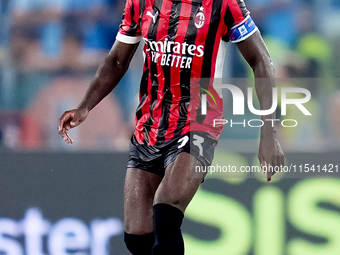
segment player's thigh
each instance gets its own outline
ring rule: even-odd
[[[127,168],[125,180],[124,193],[124,212],[125,230],[127,233],[140,235],[149,233],[153,231],[153,211],[152,211],[154,196],[161,179],[159,175],[153,173],[138,169],[134,168]]]
[[[176,158],[165,170],[165,175],[158,188],[155,195],[154,204],[162,203],[166,203],[174,206],[180,209],[184,212],[186,208],[195,194],[198,188],[201,183],[203,178],[192,178],[191,174],[195,169],[196,166],[201,166],[201,164],[195,157],[190,154],[186,152],[181,152]]]

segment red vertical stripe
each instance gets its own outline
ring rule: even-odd
[[[139,22],[140,10],[140,2],[139,0],[135,0],[133,4],[134,10],[134,16],[132,18],[136,24],[138,24],[138,30],[135,32],[138,34],[140,34],[141,28],[140,29],[140,24],[137,23]]]
[[[181,97],[180,78],[181,80],[180,71],[181,71],[180,67],[173,66],[171,69],[171,92],[173,96],[172,104],[170,109],[169,126],[165,135],[165,140],[168,140],[174,137],[174,133],[177,127],[177,122],[179,118],[180,112],[180,101]],[[181,19],[180,17],[178,27],[177,35],[185,35],[183,36],[177,36],[175,41],[180,43],[184,43],[185,39],[186,32],[188,28],[189,23],[189,19],[185,18]],[[180,16],[181,17],[190,17],[191,11],[192,6],[190,1],[191,8],[187,8],[189,4],[182,3],[182,6]]]
[[[162,102],[164,98],[164,89],[165,81],[162,66],[158,63],[162,60],[159,57],[157,65],[157,74],[153,74],[158,76],[158,83],[157,100],[153,108],[153,119],[155,120],[151,128],[149,135],[149,145],[153,146],[156,144],[157,140],[158,127],[160,120],[162,116]],[[168,34],[169,25],[169,21],[172,3],[170,0],[164,0],[161,9],[159,16],[159,21],[156,39],[156,41],[164,41]]]
[[[147,90],[147,97],[143,104],[141,111],[142,111],[142,118],[138,120],[136,116],[136,125],[134,134],[137,140],[140,144],[144,141],[145,137],[144,131],[143,128],[144,123],[147,121],[150,115],[151,92],[152,83],[151,78],[151,71],[149,71]],[[151,25],[152,19],[143,19],[143,23],[142,26],[146,28],[147,28]],[[145,60],[148,64],[148,68],[150,69],[151,63],[151,58],[150,54],[145,54]],[[144,10],[143,17],[145,17],[147,10],[152,11],[152,7],[150,6],[146,6]],[[147,29],[145,29],[143,36],[143,37],[147,37]],[[145,44],[144,49],[144,53],[147,46]],[[146,3],[151,3],[148,1],[146,1]]]
[[[229,4],[228,4],[233,17],[235,22],[236,25],[244,20],[244,17],[241,9],[237,1],[235,0],[229,0]]]
[[[124,12],[124,17],[122,25],[122,28],[120,30],[121,33],[125,35],[126,33],[129,29],[131,25],[132,18],[131,16],[131,12],[132,0],[127,0]]]
[[[210,23],[213,5],[213,1],[212,0],[202,1],[203,12],[205,16],[205,22],[203,26],[204,27],[199,28],[197,32],[196,40],[195,42],[196,46],[201,45],[205,46],[206,38],[208,34]],[[200,81],[203,62],[203,57],[193,56],[192,70],[191,75],[191,79],[196,78],[198,83]],[[188,110],[187,123],[187,124],[184,129],[183,128],[182,134],[184,134],[190,131],[190,120],[197,118],[191,114],[196,114],[196,111],[192,111],[192,102],[190,102],[190,106]],[[194,84],[190,84],[191,87]]]
[[[145,139],[143,127],[144,124],[148,119],[150,115],[151,92],[152,83],[151,82],[151,72],[149,72],[148,82],[147,89],[147,97],[145,101],[144,100],[143,105],[141,109],[142,113],[142,119],[141,117],[138,121],[136,116],[136,122],[134,135],[135,135],[138,142],[139,143],[141,144],[144,140]],[[146,56],[146,61],[148,61],[149,66],[151,62],[151,57],[147,55]]]

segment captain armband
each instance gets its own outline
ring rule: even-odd
[[[237,43],[243,41],[249,37],[257,31],[258,29],[251,17],[249,14],[242,22],[232,27],[228,33],[228,36],[231,42],[233,43]]]

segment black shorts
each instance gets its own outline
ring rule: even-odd
[[[166,167],[176,159],[177,155],[183,152],[186,152],[192,155],[198,160],[200,161],[203,166],[210,166],[212,162],[217,141],[208,134],[203,132],[190,132],[177,138],[173,139],[161,147],[151,146],[144,142],[140,145],[133,134],[132,138],[131,138],[129,158],[127,168],[135,168],[154,173],[164,177]]]

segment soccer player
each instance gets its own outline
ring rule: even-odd
[[[223,59],[225,47],[223,41],[235,42],[243,56],[252,68],[255,76],[255,85],[261,109],[266,110],[271,108],[274,71],[269,54],[258,30],[242,0],[127,0],[122,22],[114,45],[97,72],[84,98],[77,109],[66,111],[59,120],[59,133],[68,144],[73,142],[68,133],[69,129],[77,126],[85,120],[89,112],[106,96],[114,89],[126,71],[141,39],[145,42],[144,50],[145,62],[140,87],[140,102],[136,112],[135,130],[131,140],[124,191],[125,241],[127,247],[132,254],[175,255],[184,254],[183,238],[180,230],[185,210],[204,178],[191,178],[190,172],[194,172],[195,166],[207,166],[211,164],[216,144],[222,130],[222,127],[213,127],[212,120],[223,116],[223,105],[219,102],[213,103],[209,97],[205,116],[201,113],[200,100],[202,90],[214,93],[212,79],[221,69],[221,64],[217,60]],[[261,128],[259,151],[259,158],[261,165],[280,166],[284,164],[284,156],[277,138],[277,133],[271,122],[266,121]],[[274,114],[261,118],[276,119]],[[268,171],[266,179],[270,180],[272,173]],[[202,82],[204,78],[210,78],[210,82]]]

